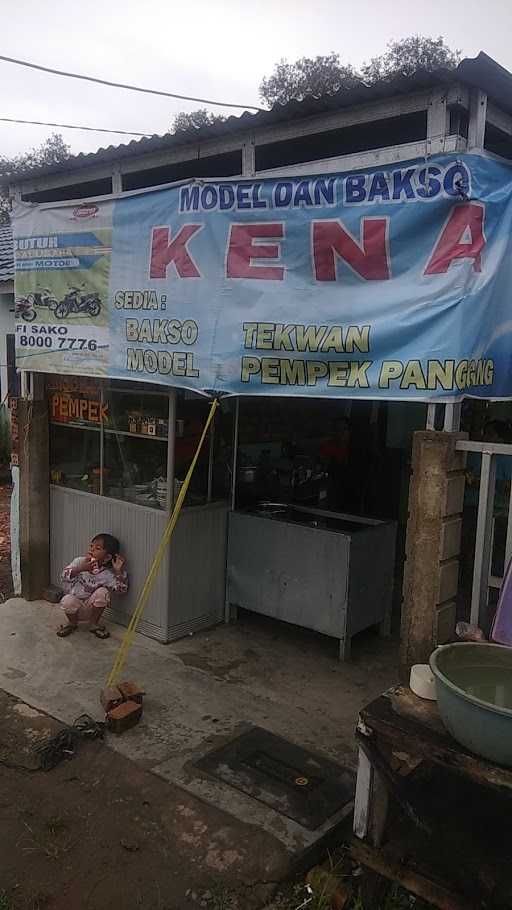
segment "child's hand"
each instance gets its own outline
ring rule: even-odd
[[[95,566],[94,562],[90,556],[85,556],[87,557],[82,557],[79,561],[74,564],[73,568],[71,568],[70,576],[72,579],[83,572],[91,572]]]
[[[120,574],[124,568],[126,560],[122,555],[118,554],[112,561],[112,565],[113,569],[116,574]]]

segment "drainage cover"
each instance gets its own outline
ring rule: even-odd
[[[354,797],[354,775],[350,770],[301,748],[263,729],[255,727],[224,746],[209,753],[194,763],[194,767],[269,806],[279,813],[294,820],[307,829],[314,830],[345,807]]]

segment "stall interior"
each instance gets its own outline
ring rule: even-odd
[[[187,507],[229,497],[235,475],[233,506],[244,510],[262,502],[293,503],[368,517],[401,520],[406,500],[412,431],[424,426],[425,406],[408,403],[317,399],[253,397],[240,399],[237,427],[237,455],[233,458],[235,399],[224,398],[193,475],[186,502]],[[69,377],[49,377],[47,381],[50,421],[50,459],[52,483],[145,506],[167,510],[176,497],[194,453],[209,410],[209,398],[189,392],[161,390],[151,385]],[[175,421],[175,434],[169,434],[170,421]],[[168,441],[174,435],[175,443],[171,452]],[[169,490],[168,477],[171,472],[173,489]]]
[[[392,519],[402,523],[405,516],[412,438],[413,431],[424,428],[426,408],[424,404],[367,401],[287,398],[247,398],[240,401],[235,507],[247,510],[262,502],[293,503],[373,518]]]
[[[349,657],[352,636],[371,626],[378,626],[382,634],[389,634],[393,607],[398,621],[401,594],[412,434],[425,426],[426,408],[423,404],[278,398],[267,399],[253,398],[240,400],[234,512],[230,518],[228,553],[227,609],[232,616],[239,607],[319,631],[338,639],[341,659]]]

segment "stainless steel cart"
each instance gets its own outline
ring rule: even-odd
[[[236,608],[240,607],[319,632],[339,639],[341,660],[348,660],[352,635],[379,623],[382,634],[389,634],[391,616],[395,555],[396,523],[290,505],[285,510],[271,514],[235,511],[229,515],[228,566],[226,597],[226,619],[232,618]]]

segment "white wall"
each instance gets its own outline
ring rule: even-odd
[[[6,340],[7,334],[14,334],[15,330],[14,305],[14,293],[6,293],[2,290],[2,286],[0,283],[0,402],[4,399],[8,389],[7,358],[7,345]]]

